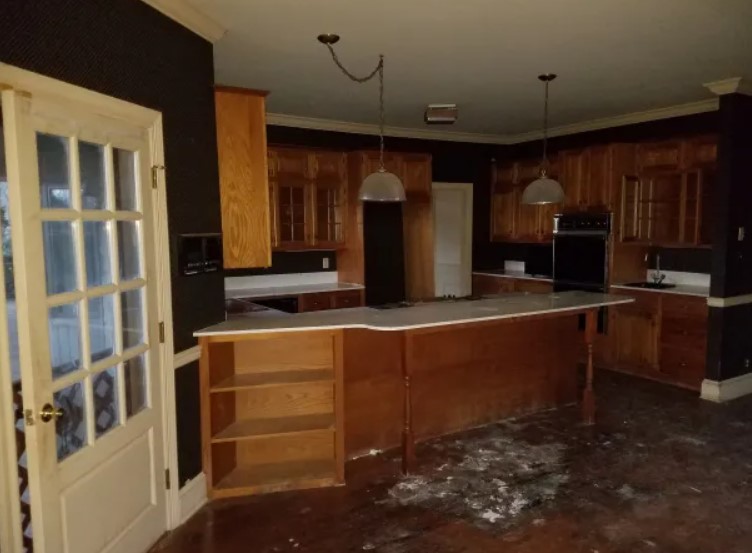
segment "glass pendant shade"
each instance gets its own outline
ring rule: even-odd
[[[377,171],[367,176],[364,180],[360,188],[358,197],[362,201],[385,202],[403,202],[406,200],[404,187],[398,176],[382,168]]]
[[[522,196],[522,203],[528,205],[540,205],[560,203],[564,200],[565,196],[562,186],[559,182],[546,176],[543,172],[540,177],[528,185],[524,190]]]

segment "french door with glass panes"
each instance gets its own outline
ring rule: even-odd
[[[155,257],[153,245],[154,225],[149,182],[150,152],[147,130],[128,123],[4,90],[2,106],[7,150],[9,199],[11,212],[20,358],[35,550],[44,553],[144,552],[166,528]]]

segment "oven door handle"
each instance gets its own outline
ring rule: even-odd
[[[579,237],[601,237],[607,240],[608,236],[608,232],[597,230],[588,231],[584,230],[554,230],[554,236]]]

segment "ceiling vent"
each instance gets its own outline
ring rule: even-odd
[[[453,124],[457,119],[458,110],[456,104],[429,104],[426,108],[424,116],[425,122],[427,124]]]

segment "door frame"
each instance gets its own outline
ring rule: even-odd
[[[464,251],[462,257],[462,268],[468,282],[464,283],[466,288],[472,290],[472,253],[473,231],[473,203],[474,183],[460,183],[432,182],[432,199],[435,197],[435,192],[440,190],[455,191],[459,191],[465,194],[467,201],[465,207],[465,213],[463,218],[464,226]],[[436,203],[435,198],[433,203],[434,247],[434,283],[437,273],[435,266],[438,258],[436,251],[437,245],[437,241],[435,240],[437,219],[435,210]]]
[[[157,261],[156,273],[157,277],[156,289],[159,321],[164,325],[164,341],[158,345],[160,362],[160,374],[163,396],[162,400],[163,448],[165,466],[169,473],[170,484],[166,492],[166,511],[167,531],[181,524],[177,458],[177,419],[175,395],[173,330],[169,232],[167,215],[166,176],[164,157],[163,125],[161,112],[0,62],[0,91],[9,89],[36,98],[42,98],[63,106],[72,105],[112,118],[124,120],[147,129],[152,166],[157,168],[152,200],[154,225],[154,245]],[[5,409],[0,409],[0,464],[0,493],[17,501],[9,505],[18,505],[18,491],[13,484],[17,479],[8,480],[15,470],[15,442],[9,442]],[[12,507],[8,513],[0,509],[0,530],[9,532],[9,541],[14,546],[7,549],[8,553],[15,553],[20,541],[20,517],[14,517]],[[4,399],[9,390],[0,376],[0,395]],[[3,320],[0,324],[0,333],[7,324]]]

